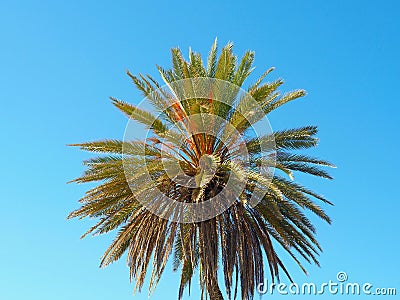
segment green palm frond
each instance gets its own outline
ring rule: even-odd
[[[222,50],[217,63],[216,68],[215,74],[215,78],[225,80],[227,81],[232,82],[235,73],[237,58],[233,53],[233,45],[232,43],[228,43]]]
[[[274,138],[277,149],[293,149],[291,150],[310,148],[316,146],[318,142],[318,138],[315,137],[317,130],[317,126],[308,126],[300,128],[278,131],[274,132]]]
[[[216,38],[210,50],[207,62],[207,77],[214,78],[215,76],[216,69],[217,63],[217,40]]]
[[[153,130],[157,134],[164,134],[167,130],[167,126],[160,121],[157,117],[152,115],[152,114],[137,107],[112,97],[111,96],[112,103],[119,109],[129,117],[145,125]]]

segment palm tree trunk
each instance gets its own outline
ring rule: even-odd
[[[210,297],[210,300],[224,300],[222,293],[219,287],[218,282],[214,277],[212,280],[212,282],[208,290],[208,293]]]

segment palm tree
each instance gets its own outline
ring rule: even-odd
[[[99,221],[82,236],[95,235],[118,230],[116,237],[101,259],[101,266],[105,266],[119,259],[126,252],[130,278],[136,282],[136,288],[140,291],[145,281],[147,270],[151,269],[149,291],[154,290],[165,268],[168,258],[172,255],[174,271],[180,269],[181,277],[178,298],[182,298],[184,289],[190,285],[194,274],[198,270],[202,298],[222,299],[225,292],[228,298],[237,297],[239,286],[242,299],[253,299],[256,286],[264,281],[264,263],[267,263],[272,280],[279,279],[279,272],[283,271],[290,280],[290,275],[274,247],[280,245],[296,262],[305,273],[301,260],[318,265],[317,256],[322,250],[315,237],[315,228],[303,211],[307,209],[330,224],[330,219],[314,200],[331,204],[327,199],[294,181],[293,172],[300,172],[331,179],[330,175],[320,167],[334,167],[329,162],[297,153],[292,151],[317,146],[317,126],[307,126],[254,136],[247,112],[252,110],[239,94],[239,89],[253,70],[254,52],[248,51],[240,60],[233,54],[231,42],[227,44],[218,57],[216,40],[210,51],[205,67],[200,54],[190,51],[187,62],[179,49],[172,49],[172,68],[168,70],[157,68],[168,89],[163,90],[158,82],[150,76],[128,74],[134,84],[152,104],[160,116],[155,115],[137,106],[112,98],[112,103],[133,121],[139,122],[151,132],[152,136],[145,140],[106,140],[74,144],[84,150],[101,153],[100,157],[93,158],[84,162],[87,167],[84,175],[72,181],[79,183],[100,181],[99,185],[89,190],[81,200],[82,206],[70,214],[68,218],[95,218]],[[141,190],[141,195],[153,195],[152,191],[156,189],[177,203],[192,204],[204,203],[222,191],[227,184],[228,178],[238,175],[243,183],[243,189],[237,194],[225,194],[229,200],[229,207],[209,218],[185,221],[185,211],[178,212],[184,217],[178,219],[174,217],[179,214],[157,202],[160,213],[156,213],[141,200],[137,191]],[[237,148],[228,148],[221,138],[202,132],[194,132],[184,120],[200,112],[216,115],[234,126],[245,140],[238,146],[244,146],[249,160],[241,165],[237,157]],[[245,94],[250,96],[259,107],[263,117],[282,105],[305,95],[304,90],[296,90],[282,95],[277,91],[284,82],[280,79],[270,82],[264,82],[272,67],[246,90]],[[189,97],[179,99],[175,83],[196,78],[211,78],[235,86],[228,93],[240,102],[236,105],[228,105],[216,97],[218,91],[208,97]],[[174,181],[165,169],[165,162],[169,159],[180,165],[186,175],[194,179],[197,185],[188,187]],[[259,167],[263,159],[273,161],[275,172],[270,178]],[[152,181],[152,187],[140,179],[143,174],[143,162]],[[249,203],[257,188],[264,191],[254,206]],[[202,164],[206,159],[215,170],[208,177]],[[226,126],[221,123],[212,123],[218,132],[226,132]],[[178,123],[182,124],[177,135],[171,134],[170,128]],[[162,148],[169,148],[168,157],[162,155]],[[177,142],[180,134],[185,143]],[[262,148],[273,141],[273,147]],[[225,286],[224,293],[220,286],[222,280]],[[220,268],[224,277],[217,277]],[[169,89],[173,94],[163,93]],[[131,172],[127,174],[127,163]]]

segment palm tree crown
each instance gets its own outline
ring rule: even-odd
[[[179,49],[172,49],[172,68],[168,70],[158,67],[164,87],[150,76],[127,74],[158,114],[111,97],[112,103],[132,120],[147,128],[149,134],[144,140],[134,140],[127,137],[123,140],[106,140],[75,144],[84,150],[101,153],[101,156],[85,161],[87,171],[73,182],[99,182],[98,186],[89,190],[81,200],[82,206],[70,214],[68,218],[95,218],[99,221],[82,236],[118,230],[116,237],[102,257],[101,266],[105,266],[117,260],[126,252],[131,279],[135,280],[137,290],[142,289],[148,270],[151,269],[149,291],[154,290],[171,254],[174,270],[180,270],[181,276],[178,298],[182,298],[185,287],[189,286],[196,271],[199,275],[202,298],[222,299],[225,292],[229,299],[237,297],[239,286],[242,299],[252,299],[257,285],[264,281],[264,262],[268,265],[271,279],[277,279],[281,270],[291,279],[274,246],[279,245],[292,257],[305,273],[300,258],[318,265],[317,257],[321,248],[315,237],[315,228],[303,211],[307,209],[330,224],[330,219],[314,200],[331,204],[327,199],[294,181],[293,172],[300,172],[331,179],[330,175],[320,167],[334,167],[329,162],[292,151],[317,146],[317,127],[309,126],[272,132],[255,133],[254,126],[272,111],[286,103],[306,95],[302,89],[281,95],[278,89],[284,82],[280,79],[270,82],[263,81],[273,68],[268,70],[246,90],[242,89],[244,81],[253,71],[254,52],[247,51],[240,60],[233,54],[231,42],[227,44],[218,56],[216,40],[204,65],[200,54],[190,51],[189,60],[185,60]],[[221,290],[217,271],[222,268],[225,291]],[[219,194],[223,200],[206,207]],[[174,204],[168,205],[162,201],[170,198]],[[182,171],[178,177],[174,172],[177,167]],[[188,180],[185,185],[179,180],[179,176]],[[194,89],[201,90],[203,95],[195,94]]]

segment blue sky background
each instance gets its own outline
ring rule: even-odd
[[[296,281],[326,282],[335,279],[337,271],[345,271],[353,282],[371,282],[377,287],[396,287],[400,294],[399,224],[398,169],[398,136],[400,100],[398,90],[400,41],[399,1],[256,1],[250,4],[243,1],[160,2],[146,1],[3,1],[0,6],[0,123],[2,131],[1,147],[0,272],[0,299],[59,299],[132,299],[132,287],[124,260],[104,269],[98,269],[99,258],[114,235],[80,240],[80,236],[93,222],[66,219],[67,214],[78,206],[77,201],[89,187],[65,184],[83,172],[81,161],[90,155],[71,148],[65,144],[105,138],[121,138],[127,121],[110,103],[107,97],[114,96],[137,104],[142,99],[125,74],[125,69],[156,75],[155,64],[170,66],[169,48],[179,46],[185,53],[189,46],[205,55],[217,35],[221,46],[232,40],[239,55],[249,48],[256,51],[256,76],[271,66],[277,67],[270,79],[282,77],[286,80],[285,89],[305,88],[309,96],[280,108],[269,116],[274,130],[312,124],[319,125],[321,142],[315,154],[330,160],[339,167],[333,171],[334,182],[299,176],[301,182],[324,194],[335,203],[336,207],[325,207],[335,222],[329,226],[317,220],[318,237],[324,249],[320,258],[321,268],[309,266],[309,277],[302,275],[292,263],[287,262]],[[177,299],[178,276],[168,267],[152,299]],[[195,282],[190,299],[199,299]],[[147,299],[147,292],[143,291],[133,299]],[[297,298],[332,298],[326,296]]]

